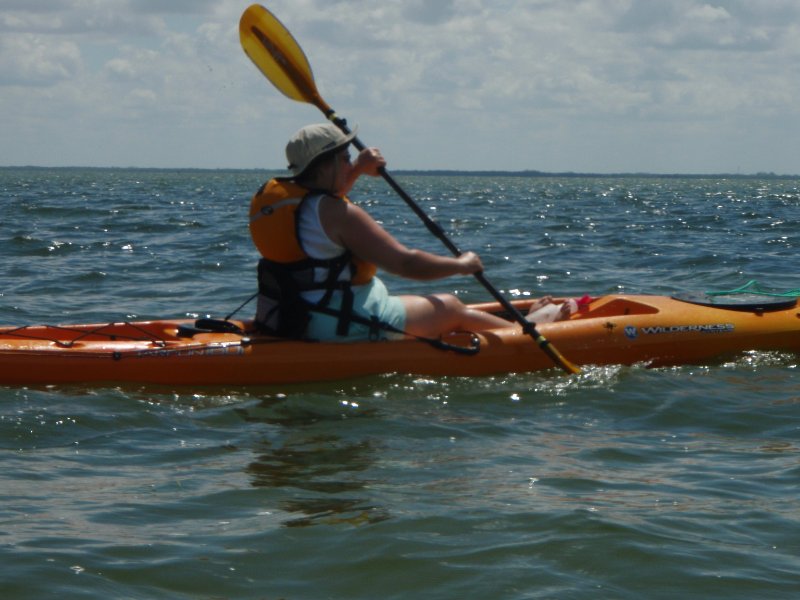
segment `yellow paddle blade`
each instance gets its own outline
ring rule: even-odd
[[[245,10],[240,20],[240,42],[245,52],[262,73],[285,95],[294,100],[314,104],[325,112],[329,109],[319,95],[308,60],[296,40],[280,21],[269,11],[261,5],[253,4]]]

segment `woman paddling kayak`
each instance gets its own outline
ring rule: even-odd
[[[361,175],[377,176],[386,162],[377,148],[366,148],[351,162],[348,148],[357,131],[346,134],[331,123],[304,126],[288,142],[286,152],[292,177],[270,179],[253,197],[250,210],[250,229],[253,240],[262,256],[259,266],[259,298],[256,321],[263,330],[283,336],[340,341],[386,337],[390,335],[380,322],[412,335],[434,337],[455,330],[479,331],[508,326],[508,322],[494,315],[469,308],[452,294],[414,295],[391,295],[376,274],[379,268],[395,275],[418,280],[433,280],[455,275],[470,275],[484,270],[480,258],[471,251],[456,257],[444,256],[406,247],[385,230],[365,211],[348,200],[346,195]]]

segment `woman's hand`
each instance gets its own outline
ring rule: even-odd
[[[357,156],[353,164],[353,168],[357,176],[361,175],[380,176],[379,169],[386,166],[386,161],[378,148],[365,148]]]
[[[479,256],[473,252],[469,251],[463,253],[455,259],[459,264],[460,269],[459,273],[465,275],[469,275],[484,271],[483,268],[482,262]]]

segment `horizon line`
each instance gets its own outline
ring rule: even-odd
[[[771,171],[762,171],[747,173],[718,172],[698,173],[631,171],[607,172],[575,171],[543,171],[532,169],[514,170],[482,169],[393,169],[391,173],[399,175],[436,176],[461,176],[465,175],[480,176],[537,177],[626,177],[705,178],[714,177],[737,178],[800,178],[800,174],[782,174]],[[284,169],[249,167],[186,167],[94,166],[69,165],[57,166],[23,165],[0,165],[0,169],[7,170],[12,169],[61,170],[74,169],[97,170],[181,171],[226,171],[282,173],[288,176],[288,172]]]

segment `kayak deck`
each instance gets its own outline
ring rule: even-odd
[[[415,339],[339,343],[284,340],[255,333],[252,321],[231,321],[240,331],[212,331],[195,326],[200,322],[180,319],[102,324],[10,327],[0,328],[0,384],[91,382],[135,382],[184,385],[243,384],[277,384],[332,380],[392,372],[425,375],[475,376],[552,369],[553,363],[518,325],[479,333],[456,333],[443,336],[446,342],[465,347],[477,340],[481,348],[474,357],[436,349]],[[800,312],[795,303],[772,310],[765,306],[721,308],[660,296],[608,295],[593,300],[568,320],[537,325],[537,329],[569,360],[577,365],[638,364],[661,366],[704,362],[749,350],[800,351]],[[474,308],[500,314],[502,308],[496,303],[473,304]],[[524,313],[533,300],[514,301],[514,305]]]

